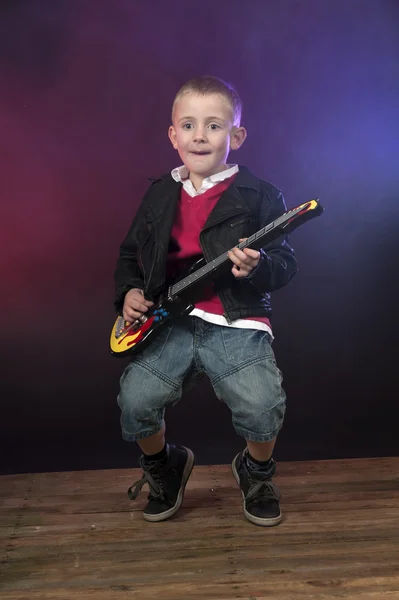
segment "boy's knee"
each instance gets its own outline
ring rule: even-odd
[[[121,415],[120,419],[123,439],[127,441],[137,441],[154,434],[161,429],[164,415],[164,410],[161,406],[157,406],[139,397],[127,397],[122,392],[118,397],[118,401],[121,411]]]
[[[161,428],[166,406],[179,398],[179,390],[168,384],[160,378],[137,365],[129,365],[121,377],[119,394],[117,400],[121,413],[122,437],[128,441],[136,441],[154,434]]]
[[[254,406],[250,407],[244,412],[240,411],[240,415],[233,415],[233,426],[238,434],[248,440],[258,442],[271,441],[277,436],[283,424],[286,409],[285,398],[270,408],[264,405],[259,407]]]

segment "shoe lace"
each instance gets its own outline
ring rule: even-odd
[[[246,500],[252,502],[267,501],[274,500],[278,501],[280,498],[280,494],[277,489],[271,481],[265,480],[255,480],[251,478],[249,480],[250,486],[249,490],[246,496]]]
[[[143,467],[143,474],[140,480],[132,484],[128,491],[129,500],[135,500],[145,484],[147,483],[150,490],[149,499],[156,499],[165,500],[165,493],[163,483],[163,478],[164,474],[157,463]]]

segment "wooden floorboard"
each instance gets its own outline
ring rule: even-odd
[[[241,496],[228,466],[195,467],[188,484],[183,507],[175,518],[157,525],[142,520],[141,511],[146,502],[146,492],[135,503],[128,500],[126,490],[141,473],[136,469],[0,476],[0,598],[6,600],[123,600],[131,598],[177,600],[183,599],[308,600],[350,599],[357,600],[399,600],[399,458],[387,458],[280,463],[275,481],[282,493],[283,523],[273,529],[257,527],[246,521],[242,511]]]

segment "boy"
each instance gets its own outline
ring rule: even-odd
[[[169,174],[153,182],[146,194],[121,247],[116,272],[116,307],[127,322],[132,322],[148,311],[168,283],[187,263],[203,255],[208,262],[232,248],[229,254],[233,267],[206,289],[190,314],[175,320],[163,328],[151,343],[135,356],[122,375],[118,402],[121,409],[122,436],[125,440],[138,442],[143,454],[140,459],[144,476],[129,489],[129,498],[135,499],[144,484],[148,484],[150,491],[143,515],[147,521],[163,521],[176,513],[182,505],[184,490],[194,464],[193,452],[185,447],[168,445],[165,440],[164,408],[177,402],[188,379],[206,373],[218,398],[226,402],[231,410],[234,428],[246,441],[246,447],[232,461],[233,474],[242,492],[245,516],[252,523],[263,526],[277,525],[282,519],[279,502],[279,492],[271,481],[276,468],[272,452],[285,413],[285,394],[281,386],[282,376],[276,365],[272,348],[270,293],[288,283],[297,270],[295,256],[285,237],[278,238],[259,252],[248,248],[241,250],[234,246],[280,216],[286,209],[281,192],[270,184],[255,177],[246,168],[226,163],[229,151],[239,149],[248,134],[241,124],[241,102],[236,90],[216,77],[200,77],[185,84],[174,99],[169,137],[184,164]]]

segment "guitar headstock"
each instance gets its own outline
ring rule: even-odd
[[[308,201],[286,212],[283,216],[285,217],[284,222],[280,226],[284,231],[286,233],[290,232],[300,225],[314,217],[319,216],[323,213],[324,209],[321,205],[318,198]]]

